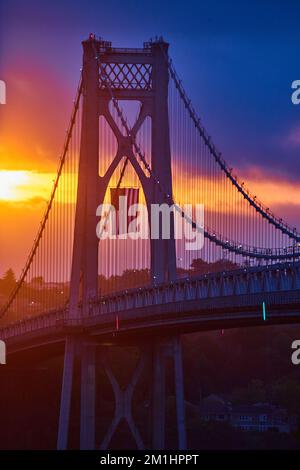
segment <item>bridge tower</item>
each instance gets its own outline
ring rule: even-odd
[[[127,49],[113,48],[110,42],[99,40],[91,35],[83,44],[83,109],[78,186],[71,279],[70,298],[68,313],[70,322],[88,317],[90,301],[98,297],[98,253],[99,241],[96,235],[96,208],[103,202],[111,177],[121,160],[126,156],[137,174],[143,189],[148,209],[150,228],[151,232],[150,205],[167,203],[165,192],[172,195],[171,157],[168,112],[168,44],[161,39],[147,43],[141,49]],[[75,355],[79,356],[81,364],[81,410],[80,445],[82,449],[90,449],[95,447],[95,366],[97,356],[101,355],[101,360],[113,385],[116,383],[108,364],[103,359],[104,346],[95,344],[88,335],[75,336],[71,334],[66,337],[65,357],[58,438],[58,449],[67,448]],[[149,347],[144,349],[132,383],[136,383],[141,365],[151,358],[153,371],[152,388],[152,446],[156,449],[164,449],[165,421],[165,357],[170,354],[174,361],[177,407],[179,446],[185,448],[185,440],[183,385],[180,338],[176,336],[169,338],[149,338]],[[176,261],[173,214],[171,216],[171,238],[165,241],[160,233],[158,239],[151,239],[151,278],[154,283],[167,282],[176,278]],[[105,117],[117,141],[117,153],[103,176],[99,176],[99,116]],[[146,117],[151,117],[151,170],[160,184],[146,172],[136,157],[133,142]],[[113,118],[110,104],[113,99],[119,101],[132,100],[141,102],[139,114],[132,128],[124,135]],[[116,406],[116,410],[125,409],[125,415],[115,416],[115,422],[125,417],[134,436],[138,447],[144,447],[141,439],[130,418],[131,394],[123,395],[113,386],[117,405],[123,400],[123,407]],[[101,447],[107,447],[115,427],[113,422],[111,428]],[[138,346],[138,340],[132,346]]]

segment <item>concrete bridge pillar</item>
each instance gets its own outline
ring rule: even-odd
[[[178,442],[178,450],[185,450],[187,447],[186,429],[185,416],[184,388],[183,364],[182,357],[182,348],[180,339],[179,335],[173,339],[173,359],[174,363],[175,385],[176,409],[177,420]]]
[[[129,384],[125,390],[121,389],[114,375],[104,352],[101,357],[104,368],[112,386],[115,399],[115,411],[113,419],[99,449],[104,450],[108,449],[111,440],[119,424],[122,419],[126,420],[129,428],[135,441],[136,445],[139,450],[146,449],[139,431],[134,421],[132,414],[132,398],[134,390],[139,380],[147,360],[147,351],[142,351],[142,352]]]
[[[95,368],[96,364],[96,345],[88,340],[88,338],[82,338],[73,335],[66,338],[65,344],[64,363],[59,420],[57,446],[57,450],[66,450],[68,447],[68,443],[71,413],[71,405],[72,395],[74,391],[74,366],[76,357],[80,357],[80,367],[81,371],[80,386],[80,449],[90,450],[95,448],[95,398],[96,376]]]
[[[181,344],[179,335],[168,339],[159,339],[154,342],[142,347],[140,357],[131,379],[126,389],[122,390],[106,358],[105,347],[101,347],[101,360],[112,387],[115,400],[115,413],[111,423],[100,445],[100,449],[108,449],[111,440],[121,420],[125,419],[132,434],[138,449],[144,449],[145,447],[142,437],[134,421],[132,414],[132,402],[133,394],[146,364],[151,365],[152,371],[150,375],[151,383],[151,447],[155,450],[162,450],[166,448],[165,438],[166,404],[166,361],[168,357],[173,360],[178,438],[178,448],[182,450],[186,449],[185,407],[184,400],[184,387]],[[66,341],[60,411],[57,447],[58,451],[68,449],[68,443],[73,386],[74,364],[76,355],[80,356],[81,369],[80,392],[80,450],[92,450],[96,448],[95,439],[95,428],[96,420],[95,416],[96,402],[96,351],[97,345],[87,337],[67,336]]]
[[[168,93],[169,75],[167,59],[168,53],[168,44],[162,40],[152,44],[152,51],[154,60],[153,73],[153,88],[155,91],[153,102],[152,117],[152,153],[151,164],[153,172],[159,180],[160,184],[156,184],[152,179],[151,201],[147,204],[166,204],[170,205],[171,200],[166,199],[164,192],[166,191],[170,197],[173,196],[171,161],[171,155],[168,108]],[[164,240],[161,228],[158,239],[151,238],[151,267],[152,283],[156,283],[168,281],[176,279],[176,253],[174,233],[174,215],[171,213],[170,238]],[[161,191],[160,187],[165,189]]]
[[[71,403],[73,384],[74,365],[75,357],[75,336],[69,336],[66,338],[65,347],[62,386],[60,407],[59,422],[57,445],[57,450],[66,450],[68,446],[68,442],[69,430],[71,407]]]
[[[86,341],[82,343],[81,360],[81,390],[80,413],[80,450],[95,450],[95,408],[96,386],[96,345]]]
[[[166,362],[166,344],[157,342],[153,346],[153,351],[152,355],[153,359],[152,368],[152,395],[151,399],[152,419],[152,448],[156,450],[165,449],[165,429],[166,403],[166,393],[165,386],[166,372],[165,368]]]
[[[166,373],[166,360],[169,356],[173,361],[175,390],[177,426],[178,438],[178,449],[183,450],[187,448],[186,437],[185,414],[184,391],[184,382],[183,373],[182,354],[180,337],[176,336],[168,340],[162,340],[155,343],[153,347],[153,380],[152,403],[152,448],[155,450],[161,450],[165,449],[165,432],[166,410],[166,391],[165,387]]]

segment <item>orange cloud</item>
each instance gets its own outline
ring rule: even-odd
[[[0,107],[0,169],[27,170],[51,171],[55,169],[58,155],[60,154],[72,104],[70,92],[60,81],[61,77],[55,76],[52,70],[45,68],[45,64],[31,63],[20,62],[8,65],[6,73],[7,91],[7,104]]]

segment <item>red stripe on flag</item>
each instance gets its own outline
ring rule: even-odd
[[[111,203],[114,207],[116,212],[116,231],[113,235],[122,235],[120,228],[119,223],[119,198],[123,196],[127,197],[127,210],[134,204],[138,204],[139,200],[139,188],[110,188],[111,199]],[[133,216],[128,216],[127,212],[127,225],[125,229],[126,233],[128,233],[128,227],[130,223],[135,217]],[[123,213],[120,217],[124,217]]]

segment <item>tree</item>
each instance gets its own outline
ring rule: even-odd
[[[31,284],[39,286],[41,286],[45,283],[44,282],[43,276],[36,276],[38,277],[33,277],[31,281]]]
[[[191,264],[191,267],[194,273],[201,274],[205,274],[209,272],[209,263],[200,258],[196,258],[195,260],[194,258]]]
[[[229,271],[240,268],[239,267],[239,265],[229,260],[224,259],[220,259],[211,263],[207,262],[200,258],[197,258],[193,260],[191,264],[192,272],[198,274],[198,275],[218,272]]]
[[[247,388],[241,388],[235,389],[231,395],[231,399],[233,403],[240,404],[254,404],[260,402],[265,402],[267,398],[266,395],[266,388],[262,381],[257,379],[252,379],[249,384]]]
[[[16,282],[16,278],[13,270],[11,268],[9,269],[8,269],[1,280],[1,289],[3,293],[8,294],[10,293],[15,286]]]

